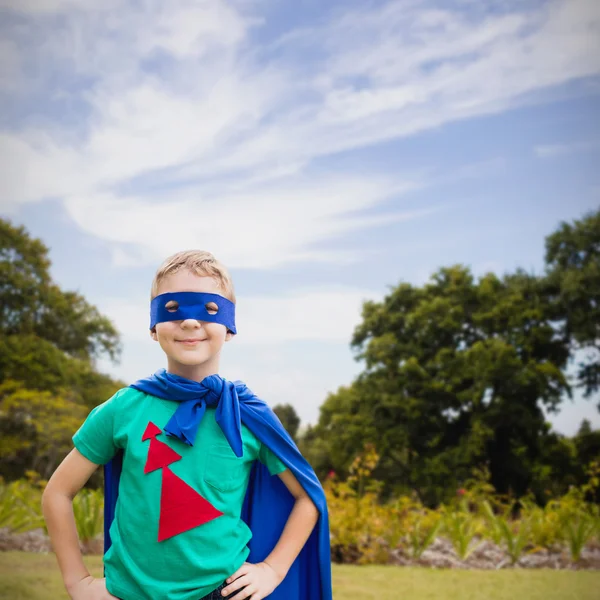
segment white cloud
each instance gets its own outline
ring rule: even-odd
[[[384,180],[376,173],[313,175],[320,158],[426,130],[453,121],[505,110],[532,99],[549,87],[600,74],[600,4],[592,0],[557,0],[531,10],[516,7],[490,14],[424,1],[389,1],[381,10],[349,8],[313,29],[290,30],[272,45],[253,45],[249,32],[260,24],[260,14],[249,14],[253,5],[220,1],[123,4],[103,11],[78,2],[45,2],[28,1],[20,10],[37,15],[31,18],[26,57],[38,65],[35,76],[24,70],[18,79],[34,92],[75,93],[91,112],[76,131],[49,121],[0,136],[1,169],[0,194],[5,209],[51,197],[63,198],[69,214],[83,229],[113,243],[115,260],[124,265],[153,260],[183,246],[209,247],[233,266],[267,267],[298,260],[346,261],[353,257],[338,249],[324,250],[324,242],[358,229],[376,226],[389,217],[364,219],[359,212],[371,209],[414,184],[397,174]],[[74,76],[87,82],[79,93],[70,88]],[[399,211],[395,206],[393,219],[419,215]],[[53,21],[51,11],[62,11],[63,19]]]
[[[333,178],[316,178],[312,181],[287,181],[285,185],[258,185],[243,191],[227,190],[225,185],[219,194],[208,190],[201,192],[195,188],[179,190],[177,198],[160,196],[151,202],[141,197],[118,197],[114,195],[77,196],[67,198],[64,203],[72,218],[87,232],[114,242],[117,262],[121,264],[154,264],[182,248],[208,248],[231,268],[268,268],[295,261],[322,261],[351,262],[359,255],[357,250],[333,251],[320,248],[319,243],[362,228],[388,224],[393,220],[410,219],[426,214],[425,210],[403,211],[396,205],[385,214],[378,216],[365,215],[360,212],[404,192],[399,186],[383,179],[365,179],[346,176]]]

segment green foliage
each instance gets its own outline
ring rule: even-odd
[[[119,338],[114,326],[79,294],[61,290],[51,279],[47,247],[39,240],[30,237],[24,228],[11,225],[8,221],[0,219],[0,470],[10,479],[21,477],[28,470],[35,470],[47,478],[72,446],[71,437],[92,407],[109,398],[123,384],[95,371],[94,360],[104,354],[115,360],[119,354]]]
[[[411,558],[415,559],[419,559],[423,553],[433,542],[441,529],[443,522],[440,514],[434,511],[422,507],[411,511],[405,523],[406,531],[406,539]]]
[[[329,440],[324,439],[317,430],[316,427],[309,425],[301,434],[297,442],[300,451],[316,472],[320,479],[324,479],[333,469],[333,465],[330,456],[330,445]]]
[[[72,447],[71,437],[86,416],[86,409],[75,402],[64,393],[55,394],[25,389],[19,383],[7,381],[0,386],[0,452],[3,462],[8,468],[26,454],[31,456],[29,467],[41,473],[44,478],[48,478],[62,459]]]
[[[375,431],[371,425],[372,420],[367,411],[362,408],[361,403],[369,402],[368,390],[362,390],[358,381],[356,385],[349,388],[340,388],[336,394],[330,394],[320,409],[320,418],[317,426],[308,430],[301,441],[300,448],[305,454],[311,464],[322,478],[331,470],[335,471],[340,477],[345,477],[355,456],[361,451],[365,443],[375,439]]]
[[[456,553],[461,560],[466,560],[469,556],[476,548],[475,538],[481,533],[480,523],[470,512],[466,500],[451,508],[447,507],[443,509],[443,533],[452,543]]]
[[[300,424],[300,419],[293,406],[289,404],[278,405],[273,408],[273,410],[282,423],[284,427],[293,439],[296,440],[298,431]]]
[[[490,537],[499,545],[503,546],[511,560],[511,564],[515,564],[521,557],[530,539],[530,527],[529,520],[523,516],[520,520],[512,519],[510,516],[513,510],[512,504],[505,508],[503,514],[496,514],[488,501],[484,501],[482,507],[490,532]]]
[[[529,537],[534,549],[542,548],[547,550],[551,550],[557,546],[562,540],[561,527],[561,516],[557,509],[557,503],[553,501],[548,502],[543,508],[535,504],[532,499],[528,498],[521,501],[521,517],[527,520],[529,527]]]
[[[600,507],[585,500],[600,484],[600,464],[592,465],[587,472],[588,480],[583,486],[574,486],[563,496],[554,498],[543,507],[536,505],[532,494],[518,501],[497,493],[489,481],[490,475],[486,469],[474,469],[464,488],[458,489],[452,502],[433,510],[423,506],[416,495],[398,497],[392,501],[381,502],[382,483],[373,478],[380,458],[374,446],[367,443],[360,454],[356,456],[349,470],[350,474],[345,481],[332,472],[324,483],[329,507],[332,538],[332,555],[334,561],[364,564],[388,562],[390,550],[399,548],[404,555],[417,560],[438,536],[446,537],[452,544],[456,554],[462,560],[466,560],[479,545],[478,540],[487,537],[504,550],[513,565],[527,552],[535,552],[541,548],[556,551],[567,545],[574,561],[580,560],[582,549],[592,542],[594,535],[599,542]]]
[[[453,502],[433,510],[423,506],[416,495],[398,497],[391,501],[381,501],[382,484],[373,477],[378,465],[379,457],[373,445],[367,445],[351,464],[349,477],[344,481],[332,472],[324,483],[329,510],[333,562],[365,564],[384,564],[389,562],[392,551],[396,550],[413,559],[419,559],[438,536],[449,538],[460,560],[466,560],[477,547],[477,539],[487,536],[503,549],[513,565],[526,552],[536,552],[541,546],[555,551],[567,547],[574,562],[581,560],[583,548],[600,541],[600,508],[588,502],[584,499],[597,485],[598,466],[591,468],[588,473],[589,479],[585,485],[571,488],[567,494],[554,499],[542,508],[534,504],[532,497],[515,502],[497,494],[487,481],[488,475],[485,470],[475,471],[466,488],[459,489]],[[22,531],[44,526],[41,511],[41,495],[46,482],[35,473],[28,473],[28,478],[8,484],[0,481],[0,526]],[[84,545],[101,534],[103,523],[103,492],[85,489],[78,493],[73,502],[74,517],[80,539]],[[515,511],[520,504],[520,515]]]
[[[574,562],[579,562],[581,558],[581,554],[587,543],[591,540],[595,533],[596,524],[593,518],[589,515],[583,512],[571,515],[564,521],[563,528],[563,533],[569,549],[571,557]]]
[[[378,456],[373,447],[368,446],[355,459],[351,468],[351,475],[346,482],[340,482],[333,473],[325,485],[325,489],[330,515],[330,530],[332,537],[332,555],[337,562],[354,562],[364,564],[388,562],[388,550],[381,545],[387,526],[385,509],[378,502],[379,483],[370,478],[373,469],[377,464]]]
[[[586,497],[594,495],[600,486],[600,463],[592,463],[587,471],[589,479],[587,483],[580,487],[572,487],[568,493],[554,503],[555,510],[558,514],[561,525],[561,533],[568,546],[572,560],[577,563],[581,558],[582,550],[593,537],[597,535],[598,521],[600,517],[600,507],[596,504],[587,503]]]
[[[76,525],[80,541],[85,543],[97,537],[103,531],[103,505],[104,507],[103,492],[100,490],[95,490],[83,489],[75,497],[73,501],[73,508]]]
[[[71,358],[49,341],[32,334],[0,336],[0,382],[11,380],[22,382],[23,386],[29,389],[57,393],[68,388],[71,397],[90,408],[104,401],[124,384],[96,371],[91,363],[86,360]]]
[[[5,483],[0,477],[0,528],[7,528],[18,533],[40,528],[45,529],[45,525],[41,512],[41,495],[46,482],[40,480],[37,474],[29,472],[28,479]]]
[[[465,484],[474,465],[488,467],[493,485],[501,493],[520,497],[532,491],[538,503],[566,492],[569,486],[583,483],[585,464],[599,456],[598,432],[584,432],[573,441],[552,432],[543,412],[556,411],[572,391],[566,372],[574,351],[585,348],[598,359],[600,288],[600,211],[572,225],[563,225],[547,242],[548,273],[540,277],[520,270],[500,276],[490,273],[476,280],[468,269],[460,265],[439,269],[424,286],[416,286],[402,282],[392,288],[382,302],[366,302],[352,341],[358,359],[364,361],[364,372],[350,385],[328,396],[321,408],[319,422],[310,432],[309,458],[323,477],[330,469],[345,477],[353,458],[367,442],[376,442],[380,457],[375,476],[385,484],[384,497],[416,492],[427,507],[450,501],[455,490]],[[587,365],[588,389],[592,391],[591,368]]]
[[[49,341],[66,354],[87,360],[106,352],[113,360],[119,353],[118,334],[109,320],[101,315],[95,307],[87,303],[83,297],[74,292],[62,291],[51,279],[49,272],[48,248],[39,240],[31,238],[23,227],[15,227],[5,220],[0,218],[0,334],[5,335],[35,335]]]
[[[558,230],[546,239],[547,291],[554,301],[554,311],[562,326],[562,334],[566,340],[571,341],[574,350],[581,350],[586,354],[578,369],[578,383],[589,397],[600,388],[600,348],[598,344],[600,337],[599,327],[600,321],[600,210],[588,214],[571,224],[563,222]]]
[[[41,500],[46,481],[41,479],[36,472],[27,472],[27,479],[17,480],[7,484],[0,479],[0,528],[5,527],[15,532],[22,532],[40,528],[47,530],[41,510]],[[82,543],[86,543],[98,536],[103,531],[103,490],[82,489],[75,497],[73,501],[73,509],[75,521],[79,537]]]

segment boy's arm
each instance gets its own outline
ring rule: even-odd
[[[278,543],[265,561],[277,574],[282,581],[291,566],[304,546],[315,526],[319,516],[318,510],[304,489],[290,470],[287,469],[278,475],[295,499],[295,503]]]
[[[242,588],[244,589],[232,598],[238,600],[249,598],[256,600],[262,599],[273,591],[285,577],[288,571],[307,541],[319,518],[319,513],[316,507],[304,489],[290,470],[286,470],[278,475],[295,499],[295,503],[281,535],[274,549],[263,562],[255,565],[246,563],[227,580],[228,585],[222,592],[224,596],[229,595]]]
[[[88,480],[98,466],[86,458],[77,450],[73,449],[60,465],[49,480],[42,497],[42,508],[52,545],[57,558],[65,586],[68,591],[78,583],[90,576],[89,572],[84,563],[80,549],[72,503],[74,497]]]

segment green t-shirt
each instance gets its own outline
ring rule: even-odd
[[[207,409],[199,428],[194,446],[189,446],[177,439],[165,435],[162,430],[178,407],[178,402],[160,399],[131,388],[123,388],[107,401],[93,410],[73,438],[75,446],[82,455],[96,464],[105,464],[121,449],[125,450],[115,517],[110,530],[112,545],[104,557],[107,588],[110,593],[125,600],[197,600],[215,589],[241,566],[249,554],[247,546],[252,533],[240,516],[253,461],[258,460],[267,466],[272,475],[285,471],[285,465],[242,424],[243,458],[236,457],[215,420],[215,409]],[[150,422],[162,431],[156,439],[174,449],[182,458],[168,465],[169,470],[213,505],[223,515],[159,542],[158,536],[163,468],[144,473],[151,441],[141,441]]]

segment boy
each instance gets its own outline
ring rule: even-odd
[[[229,273],[209,252],[189,251],[171,256],[157,271],[152,286],[151,335],[167,356],[167,368],[120,391],[92,411],[73,439],[75,447],[51,477],[43,496],[43,511],[64,582],[72,600],[210,600],[226,597],[232,599],[331,600],[331,591],[327,511],[322,488],[313,472],[270,409],[240,382],[227,382],[218,375],[221,348],[236,332],[234,319],[235,297]],[[91,578],[81,558],[71,501],[100,463],[105,465],[105,579]]]

